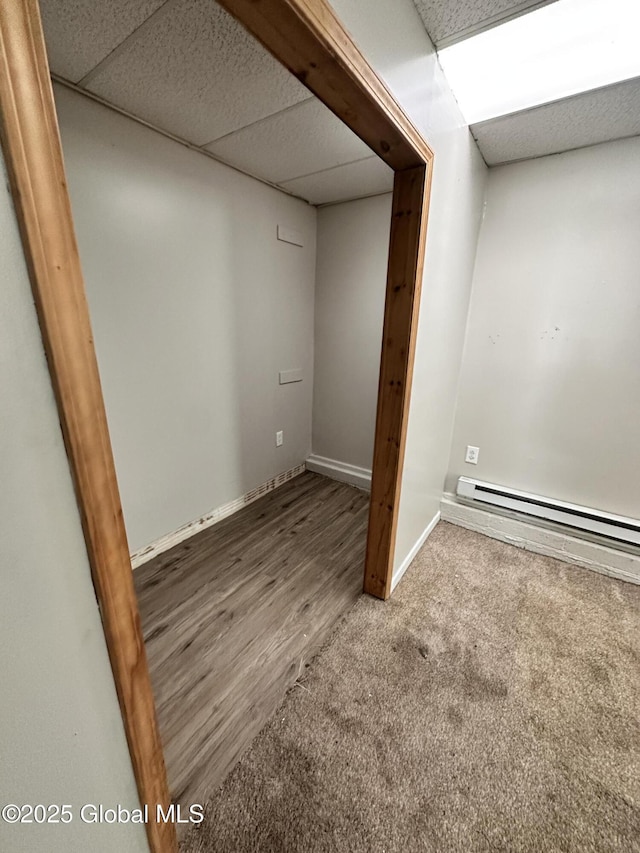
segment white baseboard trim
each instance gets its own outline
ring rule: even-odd
[[[209,512],[195,520],[184,525],[177,530],[162,537],[151,544],[131,554],[131,562],[134,569],[192,536],[228,517],[254,501],[277,488],[305,471],[305,464],[302,464],[280,474],[234,500]]]
[[[399,567],[394,570],[392,577],[391,588],[391,593],[393,591],[410,565],[421,548],[441,518],[441,513],[439,510],[425,529],[404,560]]]
[[[371,487],[371,470],[363,468],[346,463],[313,454],[308,457],[306,464],[307,470],[318,473],[330,478],[353,485],[364,490],[370,491]]]
[[[631,583],[640,584],[640,556],[560,531],[547,528],[527,521],[498,514],[458,502],[453,495],[445,495],[441,502],[441,519],[524,549],[592,570]]]

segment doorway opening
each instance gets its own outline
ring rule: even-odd
[[[36,0],[11,0],[0,11],[3,64],[0,85],[4,149],[46,349],[85,532],[87,545],[141,802],[166,804],[169,797],[152,693],[150,685],[116,477],[62,161],[55,110]],[[421,275],[432,155],[426,144],[350,40],[327,5],[281,1],[260,4],[222,3],[252,34],[395,171],[389,255],[365,571],[365,590],[384,599],[389,594]],[[147,828],[153,851],[176,849],[172,825],[151,823]]]

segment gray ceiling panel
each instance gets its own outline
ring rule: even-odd
[[[336,117],[316,97],[306,101],[233,133],[206,147],[214,154],[230,164],[274,182],[279,183],[370,156],[372,152],[347,126]]]
[[[556,0],[447,0],[414,0],[415,5],[433,42],[439,49],[456,42],[555,1]]]
[[[196,145],[205,145],[220,137],[310,97],[309,92],[227,13],[212,0],[179,0],[168,4],[89,76],[82,84],[106,100]]]
[[[599,143],[640,134],[640,77],[634,79],[470,126],[471,130],[488,165],[493,165],[552,154]]]
[[[49,62],[53,72],[73,82],[78,82],[153,13],[162,6],[165,0],[110,0],[103,2],[92,0],[40,0],[40,7],[46,40]]]
[[[371,195],[391,192],[393,188],[393,172],[377,155],[357,162],[343,165],[307,176],[281,183],[282,187],[314,204],[323,204],[349,200]]]

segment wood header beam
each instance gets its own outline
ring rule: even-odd
[[[422,165],[430,161],[433,155],[425,140],[347,33],[331,7],[325,0],[218,0],[220,5],[228,11],[314,94],[385,162],[396,171]]]

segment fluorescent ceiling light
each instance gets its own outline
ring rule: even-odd
[[[441,64],[466,121],[472,123],[513,112],[640,75],[640,0],[558,0],[546,6],[442,50],[439,54]]]

